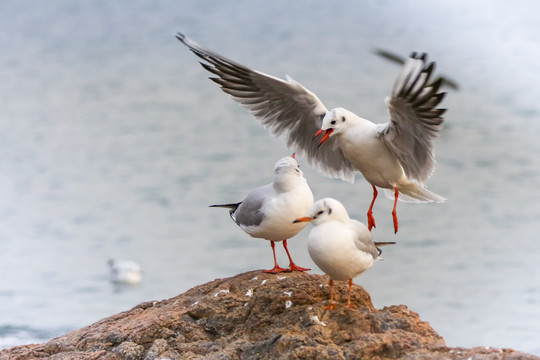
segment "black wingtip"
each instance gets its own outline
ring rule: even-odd
[[[186,37],[185,35],[179,32],[176,35],[176,37],[179,41],[184,42],[184,41]]]
[[[415,51],[413,51],[408,57],[416,60],[420,60],[424,62],[427,62],[428,54],[424,52],[423,53],[419,53]]]
[[[376,54],[386,59],[394,62],[400,64],[404,64],[405,60],[405,59],[400,56],[385,50],[381,49],[376,49],[374,50],[375,54]]]

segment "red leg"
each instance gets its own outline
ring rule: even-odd
[[[278,266],[275,252],[275,245],[274,241],[271,241],[271,245],[273,252],[274,261],[275,265],[273,269],[268,270],[264,270],[264,272],[269,273],[274,273],[274,274],[282,272],[286,272],[290,271],[290,270],[283,268],[282,268]]]
[[[289,271],[306,271],[310,270],[310,269],[297,266],[293,261],[288,250],[287,245],[287,241],[286,238],[283,242],[283,245],[288,256],[290,263]]]
[[[367,213],[368,227],[369,231],[373,230],[372,229],[372,228],[376,228],[375,221],[374,219],[372,210],[373,206],[378,194],[376,187],[373,185],[372,184],[373,190],[373,198],[371,204]]]
[[[348,299],[346,307],[349,308],[356,308],[356,306],[351,304],[350,300],[351,298],[351,290],[353,282],[353,279],[351,278],[349,279],[348,294]]]
[[[324,307],[323,309],[326,310],[332,310],[337,308],[333,301],[333,280],[331,279],[329,280],[330,294],[330,303],[329,305]]]
[[[393,218],[394,230],[396,234],[398,230],[398,221],[397,216],[396,209],[399,193],[398,189],[396,187],[395,190],[395,198],[394,205],[392,213]]]

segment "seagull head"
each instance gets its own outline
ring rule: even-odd
[[[323,223],[329,221],[339,221],[345,223],[349,223],[350,219],[346,210],[344,206],[338,201],[332,198],[324,198],[315,202],[309,212],[308,216],[302,217],[297,219],[293,221],[293,223],[306,222],[311,222],[315,226]]]
[[[276,162],[274,169],[274,177],[280,177],[284,175],[293,175],[303,177],[303,173],[300,169],[300,167],[297,162],[294,156],[282,158]]]
[[[299,184],[306,183],[306,181],[301,170],[293,154],[291,157],[286,157],[282,158],[276,162],[274,169],[274,187],[280,188],[280,191],[288,191],[290,190]]]
[[[324,132],[323,136],[319,143],[319,147],[326,141],[327,141],[331,134],[338,134],[342,132],[348,125],[347,119],[350,113],[346,110],[342,108],[336,108],[326,113],[322,120],[321,129],[316,132],[315,137],[319,135]]]

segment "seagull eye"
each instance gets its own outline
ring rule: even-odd
[[[336,123],[336,120],[332,120],[331,123],[333,125],[337,124]]]
[[[321,210],[321,212],[320,210],[317,214],[318,216],[323,214],[325,212]]]

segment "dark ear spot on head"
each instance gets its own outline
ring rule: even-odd
[[[345,116],[342,116],[342,122],[345,122],[346,120]]]
[[[328,212],[329,216],[332,212],[332,210],[330,207]]]

